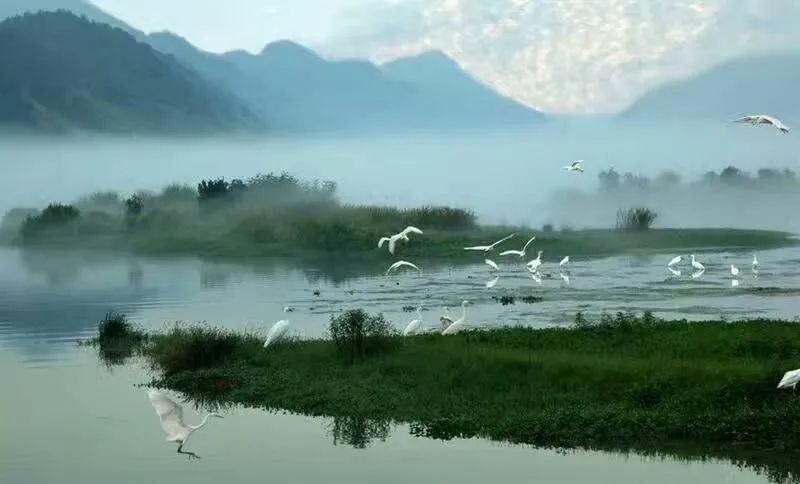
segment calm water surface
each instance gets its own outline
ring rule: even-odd
[[[679,460],[589,452],[563,453],[473,439],[442,442],[412,436],[406,426],[377,425],[374,435],[357,436],[330,420],[235,408],[227,410],[225,419],[211,422],[188,446],[204,458],[192,463],[174,453],[174,446],[166,443],[143,389],[135,385],[147,382],[150,376],[135,363],[109,372],[90,349],[78,347],[75,342],[92,335],[97,321],[113,307],[144,326],[157,329],[176,321],[207,321],[216,325],[264,331],[291,305],[293,330],[304,337],[320,336],[329,317],[345,309],[361,307],[382,312],[401,327],[412,317],[402,306],[424,304],[426,322],[434,328],[443,306],[457,307],[462,299],[472,300],[467,319],[478,327],[496,324],[567,325],[581,309],[594,316],[606,311],[654,309],[659,315],[694,318],[758,316],[792,318],[800,314],[800,248],[760,252],[762,268],[757,279],[749,271],[750,254],[710,251],[699,255],[709,270],[700,278],[672,277],[662,267],[672,254],[573,261],[567,285],[555,265],[547,262],[542,272],[552,274],[538,286],[517,263],[504,265],[499,285],[488,291],[484,285],[491,275],[478,257],[474,266],[428,269],[421,275],[405,274],[390,278],[382,277],[383,267],[368,268],[365,276],[347,279],[312,267],[298,268],[271,261],[242,265],[206,262],[191,258],[160,259],[96,254],[35,252],[0,249],[0,458],[0,483],[210,482],[400,482],[671,483],[768,483],[767,477],[724,461],[688,462]],[[728,265],[734,261],[744,270],[739,287],[731,288]],[[491,297],[516,295],[516,305],[501,306]],[[519,300],[525,294],[543,298],[541,302],[527,305]],[[198,412],[187,409],[189,423],[199,420]]]

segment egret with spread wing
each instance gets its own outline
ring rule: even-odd
[[[388,249],[391,254],[394,254],[395,252],[397,242],[401,240],[408,242],[410,240],[408,235],[412,233],[422,235],[423,231],[416,227],[412,226],[407,226],[404,230],[396,234],[394,234],[388,237],[383,237],[379,240],[378,244],[378,248],[382,248],[385,243],[388,243]]]
[[[534,235],[526,243],[521,250],[508,250],[501,253],[498,255],[503,256],[514,255],[523,258],[526,256],[526,251],[528,247],[536,238]]]
[[[569,165],[564,167],[565,170],[572,172],[576,172],[583,173],[584,169],[583,165],[584,161],[582,160],[576,160],[578,161],[574,161]]]
[[[186,443],[191,435],[205,425],[208,421],[210,417],[222,418],[222,416],[215,413],[210,413],[203,419],[199,425],[193,426],[185,424],[183,420],[183,407],[167,396],[158,391],[150,388],[147,393],[153,407],[159,417],[161,426],[166,435],[167,442],[175,442],[179,444],[177,451],[178,453],[187,455],[193,458],[199,458],[198,455],[192,452],[183,451],[183,447]]]
[[[753,126],[762,124],[765,125],[770,125],[782,133],[787,134],[790,132],[790,128],[787,126],[780,120],[772,116],[763,114],[757,115],[750,115],[734,120],[735,123],[747,123],[753,125]]]
[[[498,245],[516,236],[515,233],[497,241],[490,245],[480,246],[465,247],[464,250],[489,252],[493,250]]]
[[[420,268],[411,262],[400,260],[391,265],[386,272],[386,275],[388,275],[402,267],[408,267],[417,270],[418,272],[422,272]]]

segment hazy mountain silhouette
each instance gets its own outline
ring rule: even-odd
[[[631,106],[623,115],[630,117],[669,117],[730,119],[747,114],[770,113],[780,117],[800,118],[800,96],[795,91],[795,86],[800,85],[800,53],[788,53],[745,58],[730,61],[712,68],[692,78],[666,84],[648,93]]]
[[[82,129],[109,131],[184,131],[225,129],[255,124],[255,118],[236,102],[209,85],[203,78],[174,59],[134,39],[129,33],[102,23],[94,22],[65,11],[32,13],[10,18],[0,23],[0,64],[2,71],[0,78],[0,122],[24,127],[55,130]]]
[[[0,20],[25,13],[35,13],[39,11],[47,11],[68,10],[80,16],[85,16],[90,19],[99,22],[106,23],[115,27],[121,28],[137,35],[143,35],[143,34],[127,24],[113,16],[106,13],[102,10],[86,0],[0,0]]]

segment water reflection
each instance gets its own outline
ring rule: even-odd
[[[394,426],[390,421],[386,420],[370,419],[358,416],[343,416],[339,417],[334,417],[328,425],[327,429],[333,439],[333,445],[348,445],[354,448],[361,449],[365,449],[374,441],[386,442],[393,430]]]

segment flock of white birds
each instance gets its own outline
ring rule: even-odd
[[[204,426],[212,417],[223,418],[215,413],[210,413],[196,426],[189,425],[184,422],[182,406],[169,397],[154,389],[148,389],[148,396],[158,416],[167,441],[179,444],[177,452],[193,458],[200,458],[196,453],[183,450],[184,445],[193,433]],[[442,336],[457,334],[467,326],[466,309],[470,302],[465,300],[461,305],[461,316],[453,321],[446,306],[440,320]],[[412,234],[423,235],[423,230],[413,226],[407,226],[402,232],[383,237],[378,242],[378,249],[386,245],[389,253],[395,255],[398,242],[409,242]],[[761,114],[745,116],[732,122],[739,123],[747,123],[753,125],[768,125],[787,135],[791,129],[775,117]],[[263,345],[265,349],[287,337],[290,324],[289,320],[285,319],[275,323],[270,329]],[[402,333],[405,337],[417,334],[424,329],[422,307],[417,307],[416,318],[409,322]],[[543,251],[538,251],[536,258],[524,263],[533,280],[541,285],[542,279],[540,272]],[[800,369],[786,372],[778,385],[778,389],[788,388],[795,389],[800,381]],[[464,250],[488,253],[492,252],[500,245],[518,235],[511,234],[488,245],[465,247]],[[516,257],[524,260],[527,255],[527,250],[537,237],[531,236],[520,250],[508,250],[498,253],[500,257]],[[387,276],[403,268],[422,272],[416,264],[403,260],[399,260],[389,266],[386,272]],[[697,259],[694,253],[689,256],[692,269],[692,278],[699,278],[705,273],[706,267]],[[683,256],[676,256],[667,263],[666,269],[675,276],[679,276],[683,273],[678,267],[683,261]],[[566,268],[571,260],[568,255],[559,262],[561,278],[569,285],[569,273]],[[577,160],[564,167],[567,172],[584,173],[584,160]],[[741,271],[737,266],[730,265],[731,286],[738,287]],[[759,262],[755,253],[751,263],[753,275],[757,278],[759,270]],[[500,267],[494,260],[486,258],[484,262],[492,270],[499,271]],[[485,284],[488,289],[494,287],[500,279],[499,274]],[[284,312],[292,312],[291,307],[285,307]]]

